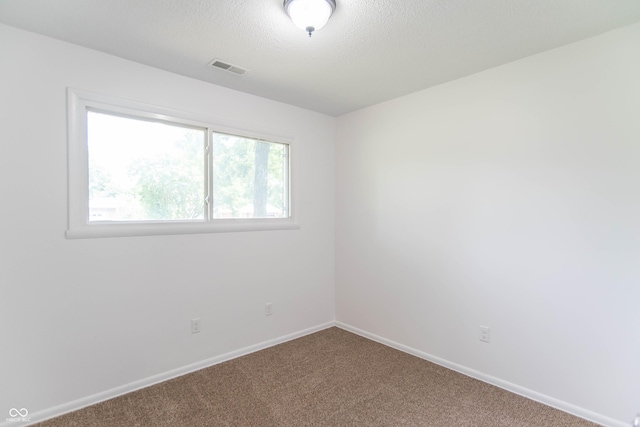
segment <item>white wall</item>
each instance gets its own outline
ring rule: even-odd
[[[28,408],[33,420],[75,406],[75,400],[101,393],[215,357],[326,324],[334,319],[334,258],[335,118],[193,80],[62,42],[0,25],[0,144],[0,421],[4,422],[10,408]],[[300,230],[77,240],[65,240],[67,218],[66,92],[68,86],[297,135],[299,204],[301,225]],[[190,335],[190,318],[202,318],[202,333]],[[273,302],[274,316],[264,317],[264,303]]]
[[[336,315],[339,322],[508,387],[612,425],[628,425],[640,408],[640,93],[640,23],[338,118],[336,200]],[[491,327],[491,344],[479,342],[479,324]]]

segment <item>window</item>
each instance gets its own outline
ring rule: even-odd
[[[289,209],[288,175],[288,154],[289,148],[287,144],[268,142],[232,135],[214,132],[212,137],[213,171],[213,219],[232,218],[287,218]]]
[[[284,229],[298,228],[292,203],[292,147],[294,138],[255,130],[242,130],[189,114],[75,90],[69,88],[69,224],[67,238],[114,236]]]

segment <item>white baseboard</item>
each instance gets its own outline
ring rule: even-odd
[[[628,427],[630,424],[619,421],[574,405],[537,392],[469,368],[426,353],[346,324],[342,322],[336,321],[336,326],[340,328],[385,345],[455,371],[530,399],[590,421],[608,427]]]
[[[6,427],[27,426],[74,411],[147,387],[199,370],[289,341],[335,326],[335,322],[332,321],[293,333],[230,352],[152,376],[120,386],[54,407],[28,414],[29,422],[5,420],[0,419],[0,427]]]

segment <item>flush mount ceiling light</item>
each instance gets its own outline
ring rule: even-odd
[[[315,30],[318,30],[325,26],[328,20],[336,8],[336,4],[335,0],[284,0],[284,8],[296,26],[309,33],[309,38]]]

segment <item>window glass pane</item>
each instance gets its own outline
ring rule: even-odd
[[[87,120],[89,175],[89,221],[201,220],[205,219],[205,179],[204,164],[205,130],[88,111]]]
[[[213,133],[213,218],[289,218],[288,144],[275,143],[224,134]]]

